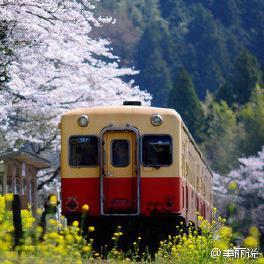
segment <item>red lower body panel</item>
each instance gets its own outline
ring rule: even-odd
[[[181,178],[177,177],[170,177],[148,178],[141,177],[140,182],[140,214],[143,215],[180,213],[182,206],[182,185]],[[83,204],[88,204],[90,208],[90,214],[96,216],[100,215],[100,178],[62,178],[62,211],[64,215],[73,212],[79,213]],[[135,178],[106,178],[104,181],[104,211],[112,213],[135,213],[137,208],[137,183]]]
[[[105,178],[103,187],[104,191],[104,213],[123,214],[133,214],[137,213],[137,178],[128,177],[126,178]]]
[[[161,177],[159,178],[141,178],[141,214],[148,215],[158,213],[179,213],[181,209],[182,197],[181,192],[182,192],[181,185],[181,178],[177,177]]]
[[[66,215],[67,214],[75,212],[77,213],[81,212],[81,208],[83,204],[88,204],[90,208],[90,215],[100,215],[100,178],[61,178],[62,201],[62,213]],[[78,205],[75,211],[70,209],[69,204],[72,201],[76,201]]]

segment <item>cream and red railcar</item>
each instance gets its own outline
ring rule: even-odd
[[[80,214],[83,204],[89,204],[89,216],[94,218],[122,216],[139,217],[145,218],[155,216],[173,216],[183,218],[187,221],[197,223],[197,210],[206,219],[211,220],[212,202],[212,174],[179,114],[171,109],[131,105],[109,107],[96,107],[73,110],[63,115],[61,122],[61,173],[62,195],[62,213],[68,217]]]

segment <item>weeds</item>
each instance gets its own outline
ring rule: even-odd
[[[147,250],[142,253],[138,252],[142,237],[138,237],[130,251],[126,253],[122,252],[119,246],[119,240],[123,236],[122,227],[118,226],[112,238],[113,244],[111,248],[108,248],[108,253],[103,261],[99,253],[93,250],[93,240],[82,236],[82,224],[75,220],[71,226],[66,226],[52,218],[47,221],[46,226],[46,230],[43,236],[43,228],[40,226],[41,210],[38,210],[38,216],[34,219],[29,210],[22,210],[22,217],[23,237],[16,247],[14,241],[14,229],[12,219],[12,212],[9,208],[9,204],[13,198],[10,193],[4,196],[0,196],[0,262],[4,264],[17,263],[21,263],[25,264],[30,263],[65,263],[120,263],[183,263],[248,263],[249,259],[244,259],[226,258],[222,256],[215,258],[211,256],[211,252],[215,247],[222,251],[234,248],[234,240],[232,228],[225,225],[225,219],[219,217],[210,223],[197,214],[200,225],[199,233],[194,227],[190,226],[187,233],[183,231],[186,229],[182,223],[177,227],[179,235],[174,236],[170,236],[165,241],[161,241],[159,249],[156,254],[153,260]],[[242,246],[254,249],[259,246],[259,230],[255,227],[251,227],[249,231],[249,235],[245,238]],[[251,263],[264,263],[263,255],[251,261]],[[96,230],[91,226],[87,229],[88,235]],[[84,211],[86,214],[90,207],[84,206]]]

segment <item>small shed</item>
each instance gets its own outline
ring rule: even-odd
[[[8,152],[0,155],[0,193],[3,194],[10,193],[19,194],[21,201],[21,208],[26,209],[29,202],[31,204],[32,212],[35,213],[37,208],[37,172],[42,169],[48,168],[51,166],[49,161],[33,153],[21,150],[20,151]]]

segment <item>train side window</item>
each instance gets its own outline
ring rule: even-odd
[[[129,157],[129,141],[127,140],[121,139],[119,140],[113,140],[111,144],[111,154],[112,152],[111,158],[112,158],[111,162],[114,167],[126,167],[128,166],[130,162]]]
[[[142,137],[142,161],[144,166],[149,167],[153,167],[158,168],[162,166],[168,166],[172,164],[172,140],[171,136],[167,135],[147,135]]]
[[[70,159],[69,160],[70,166],[77,167],[97,166],[98,164],[98,138],[95,136],[71,136],[69,140],[70,155]]]

